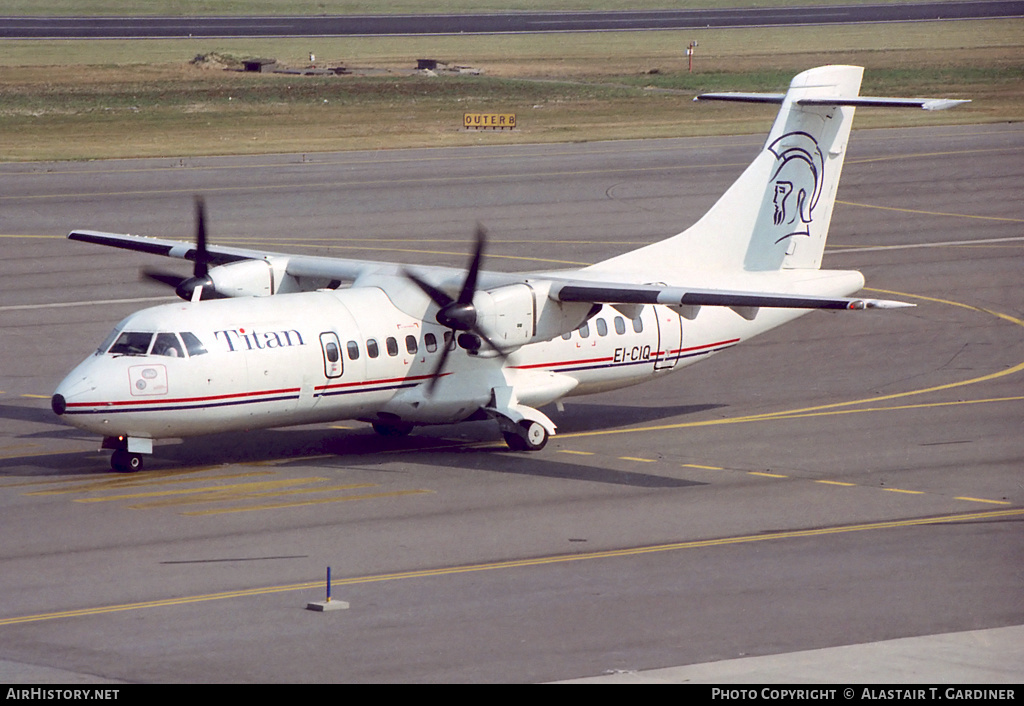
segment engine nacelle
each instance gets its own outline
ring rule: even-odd
[[[552,281],[539,281],[534,284],[534,290],[537,301],[537,323],[535,329],[535,341],[541,341],[550,340],[576,329],[601,307],[588,302],[561,302],[551,297],[550,292],[552,285]]]
[[[275,293],[273,268],[269,261],[258,259],[235,262],[210,268],[208,275],[217,294],[224,297],[267,296]]]
[[[586,302],[561,302],[549,298],[550,282],[539,281],[508,285],[487,291],[477,292],[473,302],[477,312],[479,324],[492,340],[501,347],[514,347],[555,338],[578,327],[593,313],[594,305]]]
[[[532,288],[525,284],[513,284],[486,291],[477,291],[473,299],[473,305],[476,310],[477,323],[493,342],[502,348],[510,348],[525,345],[533,340],[535,331],[535,298]]]

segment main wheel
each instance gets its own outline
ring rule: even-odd
[[[372,422],[372,429],[379,435],[392,438],[405,436],[412,432],[413,424],[398,422],[394,423]]]
[[[137,472],[143,469],[143,458],[141,454],[129,452],[125,449],[116,449],[111,458],[111,466],[114,471],[121,472]]]
[[[513,432],[503,432],[504,439],[509,448],[516,451],[538,451],[544,448],[549,438],[548,431],[537,421],[525,420],[519,423],[517,431]]]

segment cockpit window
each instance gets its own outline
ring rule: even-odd
[[[112,330],[110,334],[106,338],[100,345],[96,351],[97,355],[106,353],[121,331],[119,327]]]
[[[120,334],[116,341],[107,352],[113,355],[144,355],[147,353],[154,334],[147,332],[133,332],[127,331]]]
[[[206,349],[198,338],[190,332],[181,332],[181,337],[185,345],[189,355],[193,357],[207,353]]]
[[[199,338],[190,332],[171,333],[167,332],[159,333],[123,331],[116,328],[96,352],[100,354],[107,353],[114,355],[143,356],[148,354],[160,356],[184,358],[202,355],[208,352]]]
[[[157,333],[155,341],[151,353],[155,355],[181,358],[185,357],[181,344],[175,334],[171,333]]]

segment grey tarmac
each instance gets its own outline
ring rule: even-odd
[[[965,19],[994,19],[1024,16],[1024,3],[1019,0],[943,0],[939,2],[888,3],[789,7],[743,7],[739,8],[560,12],[550,11],[362,15],[252,16],[136,16],[132,17],[68,16],[0,17],[0,38],[139,38],[385,36],[451,34],[508,34],[557,32],[647,30],[814,25],[893,22],[924,22]]]
[[[685,680],[741,681],[721,670],[771,664],[751,677],[760,681],[851,681],[850,660],[863,667],[863,682],[1017,681],[1023,676],[1019,658],[1006,667],[958,673],[950,666],[983,663],[988,635],[1019,645],[1024,609],[1019,567],[1024,564],[1023,389],[1024,127],[997,125],[854,131],[825,260],[826,267],[863,270],[870,289],[920,306],[892,312],[817,312],[652,385],[567,401],[563,412],[548,410],[561,431],[539,454],[509,454],[491,425],[475,423],[421,430],[404,439],[383,439],[358,422],[162,442],[143,474],[113,475],[94,438],[60,424],[47,400],[57,382],[126,314],[164,298],[165,291],[138,278],[140,266],[178,264],[65,240],[73,227],[190,239],[193,194],[205,195],[213,241],[284,251],[462,266],[478,220],[490,230],[487,268],[515,271],[586,264],[679,231],[703,213],[752,158],[764,136],[424,150],[0,165],[0,417],[0,680],[14,682],[543,682],[687,668]],[[312,613],[304,605],[321,599],[328,565],[347,611]],[[906,643],[901,660],[877,657]],[[905,671],[916,649],[923,657],[917,670]]]

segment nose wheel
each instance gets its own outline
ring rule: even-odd
[[[130,452],[126,449],[116,449],[111,458],[111,469],[118,472],[137,472],[142,470],[143,466],[143,454]]]
[[[148,438],[121,436],[108,436],[103,439],[100,449],[109,449],[113,451],[110,462],[112,470],[123,473],[139,472],[143,469],[143,462],[144,454],[153,454],[153,440]]]

